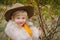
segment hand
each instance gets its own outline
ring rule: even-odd
[[[39,34],[41,35],[43,32],[42,28],[40,27],[38,27]]]

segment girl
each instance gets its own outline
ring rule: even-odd
[[[25,6],[21,4],[17,3],[13,5],[11,9],[8,10],[5,14],[5,18],[8,23],[7,23],[6,27],[5,32],[8,37],[10,37],[11,40],[39,40],[39,34],[38,29],[34,26],[32,22],[28,21],[29,20],[27,19],[32,17],[34,12],[34,8],[31,6]]]

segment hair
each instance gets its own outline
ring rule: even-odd
[[[22,13],[26,12],[27,14],[27,12],[23,10],[19,10],[15,12],[14,12],[12,16],[11,15],[11,19],[12,17],[16,17],[17,14],[21,12]]]

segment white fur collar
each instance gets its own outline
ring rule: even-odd
[[[27,40],[33,40],[37,40],[39,36],[38,30],[33,24],[33,23],[28,21],[28,22],[25,23],[29,25],[29,27],[31,27],[33,33],[31,38],[26,32],[25,32],[23,28],[17,28],[18,25],[14,22],[11,20],[7,23],[7,26],[5,30],[5,33],[14,40],[22,40],[23,38],[23,40],[27,38]],[[22,36],[21,37],[21,35],[22,35]],[[32,38],[33,38],[34,39],[32,39]]]

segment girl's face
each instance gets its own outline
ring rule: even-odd
[[[27,17],[27,12],[18,12],[13,19],[18,25],[19,26],[21,26],[26,23]]]

